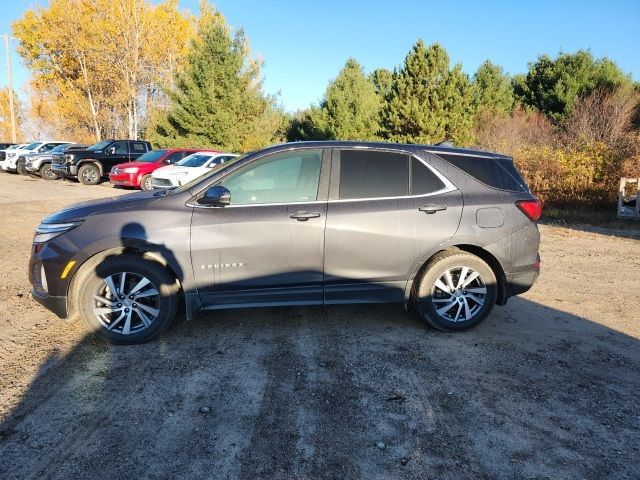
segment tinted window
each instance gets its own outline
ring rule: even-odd
[[[142,153],[146,152],[146,147],[144,143],[136,142],[132,142],[131,145],[131,153]]]
[[[117,142],[112,145],[112,147],[115,147],[115,154],[127,154],[127,146],[126,142]]]
[[[470,156],[456,155],[441,155],[441,157],[488,186],[504,190],[524,192],[528,191],[527,187],[515,168],[512,161],[506,159],[498,160]]]
[[[231,203],[236,205],[241,204],[284,203],[312,201],[316,201],[320,175],[322,154],[322,150],[304,150],[296,152],[289,152],[271,157],[253,164],[237,173],[232,174],[220,183],[231,191]]]
[[[414,158],[412,160],[411,183],[411,195],[418,195],[430,193],[443,189],[445,185],[433,172],[420,161]]]
[[[339,199],[372,198],[402,196],[408,195],[409,172],[409,156],[404,154],[359,150],[341,150],[340,170]]]
[[[188,152],[174,152],[165,159],[165,162],[170,164],[174,164],[181,160],[190,153]]]

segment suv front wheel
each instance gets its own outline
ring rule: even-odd
[[[45,163],[40,167],[39,172],[40,175],[42,179],[47,180],[55,180],[59,178],[57,174],[56,173],[52,171],[50,163]]]
[[[178,288],[177,283],[162,266],[134,255],[122,254],[108,258],[86,273],[80,280],[78,294],[78,304],[80,316],[91,332],[100,338],[114,344],[133,344],[146,342],[154,338],[170,326],[176,315]]]
[[[428,264],[420,281],[415,301],[417,309],[425,321],[434,328],[443,331],[458,331],[470,328],[478,324],[489,314],[496,302],[498,290],[496,277],[490,266],[482,259],[472,254],[465,252],[454,252],[448,251],[437,254]]]

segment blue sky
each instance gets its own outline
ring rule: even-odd
[[[462,62],[463,70],[470,74],[487,58],[513,74],[526,71],[527,63],[543,53],[554,55],[560,51],[571,52],[581,48],[590,49],[596,57],[607,56],[617,62],[624,71],[631,74],[636,81],[640,81],[640,0],[614,0],[607,2],[587,0],[487,1],[472,1],[440,2],[405,0],[388,1],[336,0],[313,1],[271,0],[221,0],[214,3],[232,26],[244,28],[253,52],[264,59],[265,91],[279,94],[280,101],[289,112],[305,107],[320,100],[328,83],[339,71],[349,56],[356,58],[368,72],[379,67],[391,69],[401,63],[415,41],[421,37],[426,43],[439,42],[446,48],[453,62]],[[20,17],[27,8],[37,4],[46,5],[46,0],[1,0],[0,33],[8,32],[11,21]],[[13,53],[14,84],[19,90],[27,82],[29,74]],[[181,7],[194,12],[198,11],[198,0],[181,0]],[[3,54],[0,63],[0,86],[6,86],[5,60]]]

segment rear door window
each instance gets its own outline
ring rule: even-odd
[[[136,154],[140,153],[144,153],[148,150],[147,149],[145,144],[141,142],[131,142],[131,153]]]
[[[435,192],[444,188],[445,188],[445,184],[424,164],[416,158],[412,158],[411,169],[411,195],[423,195]]]
[[[409,192],[409,156],[406,154],[365,150],[342,150],[340,156],[340,166],[339,199],[356,199],[406,196]]]

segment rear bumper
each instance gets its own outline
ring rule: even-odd
[[[67,302],[67,298],[65,297],[51,296],[34,288],[31,291],[32,298],[62,319],[66,319],[68,315]]]
[[[506,304],[508,298],[527,292],[535,284],[540,272],[540,260],[538,256],[538,260],[532,265],[524,267],[515,272],[505,275],[505,285],[503,298],[501,304]]]
[[[539,275],[539,270],[529,270],[523,271],[509,275],[507,275],[506,281],[508,288],[509,297],[521,294],[527,292],[535,283]]]

